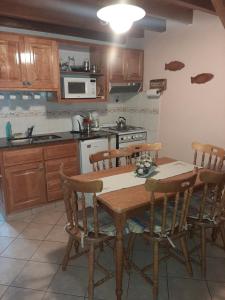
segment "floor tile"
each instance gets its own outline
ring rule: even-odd
[[[65,251],[66,247],[66,243],[54,242],[46,241],[42,241],[39,247],[33,255],[31,259],[33,261],[46,262],[60,264],[62,261]]]
[[[169,299],[172,300],[201,300],[211,300],[211,298],[205,281],[195,280],[191,279],[177,278],[169,278],[168,280],[169,286]]]
[[[168,277],[175,277],[186,278],[201,279],[201,274],[200,265],[196,264],[197,263],[192,263],[193,275],[193,277],[189,275],[187,271],[185,266],[175,259],[173,258],[169,258],[167,261],[167,269]]]
[[[213,282],[216,278],[216,281],[225,282],[225,258],[207,258],[207,274],[206,276],[207,280],[212,280]]]
[[[221,258],[225,258],[225,249],[222,249],[210,243],[208,243],[207,246],[207,251],[206,253],[207,257]]]
[[[64,226],[55,225],[51,231],[49,233],[45,239],[46,240],[50,241],[63,242],[67,242],[68,240],[68,234],[65,232],[64,227]]]
[[[46,211],[46,210],[39,213],[35,214],[34,218],[32,220],[33,223],[44,224],[55,225],[59,220],[62,216],[63,214],[64,213],[60,211],[56,211],[51,209]]]
[[[142,268],[147,265],[151,264],[153,260],[151,249],[149,246],[149,251],[140,251],[138,250],[134,251],[133,256],[133,260],[138,266]],[[159,267],[159,276],[165,276],[167,275],[166,262],[167,261],[161,261]],[[152,273],[151,272],[150,268],[148,273]]]
[[[40,243],[40,241],[32,240],[21,239],[17,239],[13,241],[9,246],[1,255],[1,256],[13,258],[22,259],[27,259],[31,258],[31,257],[37,249]]]
[[[6,224],[6,222],[1,225],[0,226],[0,236],[17,237],[25,228],[28,224],[28,223],[20,221],[10,221],[8,222]]]
[[[54,275],[57,271],[58,267],[58,265],[45,263],[35,262],[31,261],[27,262],[23,270],[22,271],[12,283],[12,286],[27,288],[39,290],[46,290],[48,287]]]
[[[0,285],[0,298],[2,296],[8,287],[7,285]]]
[[[87,290],[88,274],[88,269],[86,268],[76,267],[72,266],[68,266],[65,272],[61,268],[58,270],[51,283],[48,290],[50,292],[62,293],[74,295],[79,296],[84,296]],[[96,274],[97,280],[99,277],[98,272],[96,272],[97,276]]]
[[[16,277],[23,268],[26,262],[26,261],[21,260],[17,260],[3,257],[0,257],[0,284],[4,284],[9,285]]]
[[[60,225],[65,226],[67,223],[67,218],[66,214],[63,214],[62,216],[57,223],[57,225]]]
[[[44,239],[48,234],[53,227],[53,225],[44,224],[40,224],[34,223],[33,222],[29,224],[25,229],[19,236],[19,238],[33,239],[40,240],[44,240]]]
[[[56,202],[55,205],[55,210],[57,211],[61,211],[65,212],[65,205],[63,200]]]
[[[213,300],[221,300],[225,299],[225,283],[209,282],[207,282],[212,299]]]
[[[113,300],[116,299],[116,293],[115,295],[116,290],[115,277],[113,277],[113,278],[105,282],[101,285],[95,288],[94,291],[94,298],[99,299],[109,300]],[[127,295],[129,278],[126,274],[124,274],[123,281],[123,291],[122,300],[123,300],[127,299]],[[88,293],[86,293],[86,298],[88,295]]]
[[[147,300],[152,299],[152,286],[145,281],[139,274],[135,273],[133,273],[132,275],[131,273],[128,291],[128,295],[127,299],[130,300]],[[159,277],[159,291],[158,300],[168,300],[167,278],[163,277]]]
[[[30,289],[26,289],[13,287],[9,287],[1,299],[2,300],[42,300],[44,295],[44,292],[35,291]]]
[[[55,293],[51,293],[47,292],[44,296],[43,300],[82,300],[85,298],[81,297],[75,296],[74,295],[70,295]]]
[[[7,248],[14,239],[15,238],[7,237],[1,237],[0,235],[0,254]]]

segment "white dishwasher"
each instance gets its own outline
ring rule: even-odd
[[[89,159],[90,154],[96,153],[96,152],[108,150],[108,139],[106,138],[100,138],[102,139],[96,138],[98,139],[92,139],[88,140],[80,141],[80,169],[82,174],[85,173],[91,172],[93,170],[91,165]]]

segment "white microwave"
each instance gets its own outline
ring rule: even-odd
[[[62,94],[63,98],[67,99],[68,98],[96,98],[96,78],[84,77],[62,77],[61,80]]]

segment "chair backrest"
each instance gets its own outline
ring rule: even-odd
[[[128,150],[129,148],[132,153],[132,155],[135,159],[136,158],[141,155],[147,154],[150,155],[153,160],[153,161],[157,161],[159,152],[162,148],[162,144],[160,143],[153,143],[151,144],[139,144],[128,146]]]
[[[194,157],[193,164],[209,169],[218,171],[222,170],[225,153],[225,150],[216,146],[208,144],[202,144],[197,142],[193,142],[192,144],[192,148],[194,151]]]
[[[156,233],[162,236],[176,234],[184,231],[186,227],[186,223],[189,207],[190,200],[192,195],[193,189],[197,176],[197,169],[191,174],[182,179],[174,180],[170,181],[166,180],[159,180],[147,179],[145,185],[145,189],[150,192],[150,226],[149,230],[151,236],[154,236]],[[160,192],[162,195],[162,200],[155,201]]]
[[[93,229],[96,239],[99,235],[98,209],[96,197],[96,193],[101,192],[103,187],[103,182],[99,180],[83,181],[79,181],[69,177],[64,174],[63,169],[63,164],[60,167],[60,173],[64,195],[64,202],[66,210],[67,219],[70,230],[74,230],[74,233],[81,234],[82,231],[85,235],[88,234],[88,219],[86,201],[86,195],[87,193],[92,195],[93,203],[93,207],[91,219],[93,220]]]
[[[131,163],[130,156],[131,158],[131,153],[129,149],[125,148],[120,148],[122,149],[113,149],[111,150],[98,152],[90,155],[89,160],[90,158],[90,163],[92,164],[94,173],[96,171],[97,171],[106,169],[114,167],[123,165],[127,165]]]
[[[210,145],[212,148],[212,156],[210,168],[211,169],[218,171],[221,171],[223,167],[225,159],[225,149],[218,147],[214,145]]]
[[[225,190],[224,192],[225,184],[225,173],[212,171],[211,170],[207,170],[200,173],[200,180],[204,183],[204,187],[201,195],[197,202],[198,206],[196,207],[197,211],[197,217],[199,221],[207,220],[213,222],[216,220],[219,221],[222,216],[225,212]],[[199,198],[199,194],[198,195]]]

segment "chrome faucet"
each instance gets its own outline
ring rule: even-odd
[[[28,127],[27,132],[27,138],[31,138],[32,136],[33,131],[34,127],[35,126],[30,126],[32,127]]]

